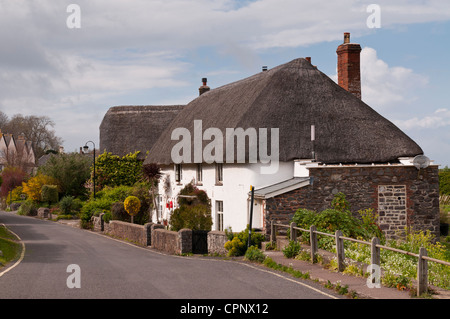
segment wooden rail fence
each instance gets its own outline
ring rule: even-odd
[[[450,266],[450,262],[448,262],[428,257],[426,248],[422,247],[420,249],[419,254],[417,254],[402,250],[383,245],[380,244],[380,240],[376,237],[372,238],[371,242],[356,239],[343,236],[342,232],[338,230],[333,234],[318,231],[314,225],[310,226],[310,229],[304,229],[299,227],[293,222],[289,225],[279,224],[271,221],[271,236],[270,240],[272,243],[276,242],[276,235],[277,227],[290,229],[290,240],[295,241],[297,240],[297,231],[309,232],[310,236],[310,249],[311,261],[316,264],[317,260],[318,246],[318,235],[321,235],[335,238],[338,269],[339,272],[344,271],[345,267],[344,259],[345,261],[344,240],[355,242],[362,244],[371,246],[371,264],[381,267],[381,259],[380,255],[381,249],[388,250],[418,258],[417,273],[417,295],[420,295],[428,290],[428,261]]]

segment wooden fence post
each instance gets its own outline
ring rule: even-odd
[[[343,272],[345,268],[344,259],[345,261],[344,243],[343,239],[339,238],[344,234],[339,230],[337,230],[335,234],[336,244],[337,259],[338,265],[338,270],[339,272]]]
[[[317,234],[315,233],[316,229],[317,228],[313,225],[311,225],[310,228],[310,236],[311,254],[311,261],[312,263],[316,263],[317,262],[317,258],[318,246]]]
[[[380,248],[376,246],[380,244],[380,242],[379,238],[375,237],[373,237],[371,241],[371,264],[375,264],[376,265],[381,266],[381,264]]]
[[[426,248],[422,247],[421,247],[419,251],[418,263],[417,274],[417,280],[418,284],[417,289],[417,296],[419,296],[424,293],[427,292],[428,276],[428,264],[427,260],[423,259],[422,256],[427,256],[427,252]]]
[[[271,240],[270,240],[272,244],[276,243],[276,228],[275,224],[273,220],[271,220]]]
[[[297,230],[293,228],[297,226],[298,225],[294,222],[291,222],[290,225],[290,240],[295,242],[297,239]]]

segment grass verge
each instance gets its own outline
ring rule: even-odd
[[[16,259],[20,256],[21,250],[21,244],[17,240],[16,236],[9,231],[4,225],[0,225],[0,268],[4,266],[8,263]]]

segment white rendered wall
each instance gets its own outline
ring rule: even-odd
[[[175,174],[174,165],[162,168],[162,173],[166,176],[161,179],[159,186],[159,192],[162,196],[164,205],[162,210],[163,218],[168,220],[170,217],[170,209],[167,209],[165,203],[172,200],[174,204],[173,210],[177,207],[177,196],[180,190],[189,182],[194,181],[198,188],[205,191],[211,200],[213,224],[212,230],[215,230],[217,225],[216,216],[216,201],[223,201],[223,217],[224,229],[231,227],[234,232],[244,230],[249,222],[249,198],[250,186],[253,185],[256,189],[274,184],[292,178],[294,174],[294,162],[280,162],[277,174],[261,174],[260,168],[263,164],[223,164],[223,180],[222,185],[216,185],[216,164],[203,164],[203,179],[201,184],[197,184],[197,164],[182,164],[182,178],[181,183],[175,182]],[[258,227],[262,226],[262,208],[259,203],[255,201],[253,220],[252,227]],[[170,185],[164,182],[165,178],[170,179]],[[154,213],[153,221],[156,222],[156,214]]]

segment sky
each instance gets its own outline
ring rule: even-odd
[[[319,70],[336,80],[336,49],[343,41],[343,32],[351,32],[351,42],[361,44],[361,61],[362,100],[383,116],[394,123],[421,146],[426,156],[442,167],[450,164],[450,16],[450,1],[434,0],[363,1],[357,0],[323,1],[287,0],[88,0],[0,0],[0,110],[9,115],[46,115],[54,121],[56,135],[63,139],[66,152],[76,151],[89,140],[99,147],[99,126],[109,107],[121,105],[161,105],[186,104],[197,97],[202,78],[206,76],[212,89],[250,76],[261,71],[262,66],[274,67],[300,57],[310,57]]]

